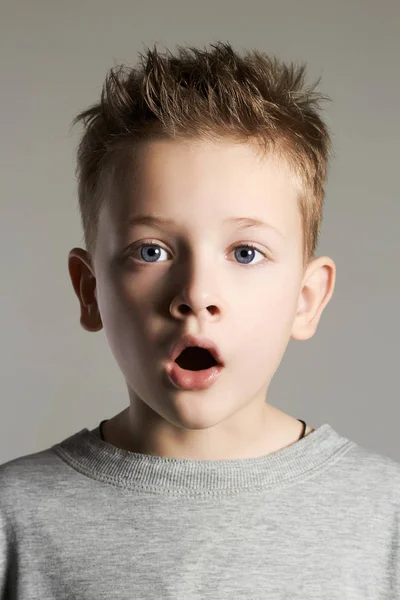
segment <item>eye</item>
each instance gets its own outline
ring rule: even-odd
[[[137,248],[135,252],[140,251],[140,257],[146,262],[161,262],[157,260],[159,258],[162,251],[167,252],[165,249],[158,245],[154,244],[144,244]]]
[[[140,252],[138,259],[148,263],[165,262],[158,260],[162,252],[169,253],[165,249],[157,244],[143,244],[136,248],[134,252],[135,254]],[[262,261],[253,262],[254,254],[256,253],[260,254],[262,258],[266,258],[266,255],[251,244],[240,244],[234,248],[235,256],[240,264],[257,264]]]
[[[262,261],[257,261],[257,263],[251,262],[252,257],[254,256],[254,252],[258,252],[263,258],[266,258],[266,255],[251,244],[241,244],[235,248],[235,256],[246,261],[239,264],[257,264]],[[237,251],[240,250],[240,252]]]

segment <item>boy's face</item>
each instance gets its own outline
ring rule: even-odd
[[[308,277],[323,281],[322,270],[316,263],[305,272],[303,268],[302,228],[296,184],[282,161],[271,156],[261,157],[251,145],[224,141],[215,142],[162,140],[149,142],[140,149],[134,179],[124,184],[114,182],[115,193],[111,201],[105,203],[100,216],[96,251],[91,268],[95,278],[95,296],[108,342],[128,384],[131,402],[144,402],[148,416],[173,430],[178,437],[185,430],[215,427],[232,436],[254,421],[255,414],[261,416],[269,384],[281,360],[290,338],[305,339],[312,336],[323,307],[309,304],[310,290],[303,286]],[[164,367],[171,345],[186,333],[204,336],[215,342],[225,365],[218,379],[208,389],[192,390],[177,388],[166,377]],[[132,224],[132,220],[142,215],[169,218],[172,224]],[[267,225],[250,227],[229,220],[239,218],[258,219]],[[306,310],[314,310],[314,326],[307,324]]]

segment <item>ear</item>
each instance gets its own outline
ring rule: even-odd
[[[85,330],[91,332],[95,332],[100,331],[103,327],[98,307],[96,293],[96,281],[91,259],[89,255],[85,250],[78,248],[74,248],[69,252],[68,261],[69,274],[76,294],[80,303],[81,312],[80,323]]]
[[[334,289],[336,277],[336,266],[332,259],[328,257],[319,257],[310,263],[305,274],[299,299],[298,308],[293,325],[291,337],[295,340],[306,340],[312,338],[317,328],[322,312],[332,297]]]

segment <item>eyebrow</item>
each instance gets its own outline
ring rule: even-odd
[[[274,226],[258,219],[246,217],[231,217],[224,220],[224,224],[236,224],[239,230],[254,227],[274,230],[279,236],[284,237],[282,233]],[[130,226],[141,225],[158,226],[162,225],[167,226],[172,226],[176,223],[171,219],[167,217],[141,214],[130,218],[128,222]]]

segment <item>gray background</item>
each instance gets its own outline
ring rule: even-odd
[[[135,63],[138,52],[153,44],[174,49],[177,44],[205,45],[219,40],[231,42],[237,49],[256,48],[287,60],[308,61],[310,80],[322,75],[321,89],[333,99],[324,114],[333,133],[335,156],[331,167],[319,255],[327,254],[335,260],[338,269],[336,291],[322,318],[315,337],[306,342],[291,342],[270,388],[269,402],[316,428],[327,421],[343,435],[400,462],[400,414],[398,389],[400,278],[400,206],[398,194],[400,122],[399,113],[400,3],[396,0],[273,0],[235,0],[190,2],[181,0],[135,2],[131,0],[0,1],[1,123],[0,322],[1,327],[0,362],[1,391],[0,410],[0,462],[41,450],[85,427],[91,428],[129,405],[125,384],[102,332],[91,335],[79,327],[79,306],[66,270],[68,250],[82,242],[74,174],[78,128],[71,133],[69,124],[77,112],[98,99],[107,70],[119,62]]]

